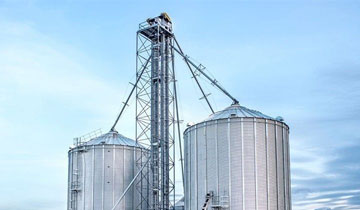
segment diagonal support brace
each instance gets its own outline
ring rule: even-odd
[[[174,35],[174,38],[177,48],[176,47],[172,45],[171,47],[181,56],[183,57],[188,66],[192,66],[199,72],[203,75],[215,86],[227,96],[233,101],[233,104],[239,104],[239,101],[235,98],[228,92],[222,87],[219,84],[217,80],[213,79],[204,72],[205,67],[202,65],[198,66],[190,60],[188,56],[184,54]],[[194,77],[194,73],[192,71],[193,75]]]
[[[133,93],[136,88],[138,83],[141,78],[142,75],[147,67],[148,64],[151,58],[151,56],[150,56],[145,63],[142,70],[141,71],[134,85],[133,86],[133,87],[129,95],[120,112],[113,125],[114,126],[112,126],[110,131],[114,131],[117,124],[120,118],[126,107],[127,105],[128,107],[128,103]]]

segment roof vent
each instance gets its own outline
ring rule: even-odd
[[[193,122],[189,122],[188,124],[187,122],[187,127],[190,127],[196,124]]]
[[[284,120],[284,118],[280,116],[277,116],[275,119],[278,121],[283,122]]]

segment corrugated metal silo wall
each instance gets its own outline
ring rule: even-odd
[[[224,207],[223,209],[244,210],[256,209],[261,210],[291,210],[290,172],[289,153],[289,130],[287,125],[281,122],[266,119],[254,118],[233,118],[216,120],[200,123],[187,129],[184,134],[185,144],[185,210],[197,210],[201,208],[205,201],[206,193],[214,192],[213,205],[220,205]]]
[[[116,202],[130,183],[138,171],[136,165],[135,158],[140,159],[142,154],[145,160],[144,152],[147,152],[141,148],[119,145],[95,145],[72,149],[69,153],[69,167],[68,210],[96,210],[100,209],[107,210],[111,210]],[[116,210],[133,210],[140,201],[140,194],[133,186],[127,193],[121,203],[117,206]],[[74,192],[74,185],[78,184],[78,191]]]

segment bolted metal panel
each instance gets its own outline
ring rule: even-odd
[[[141,205],[139,206],[140,202],[141,204],[141,195],[139,191],[137,190],[136,189],[136,185],[133,191],[133,192],[134,203],[137,204],[136,207],[136,209],[143,209],[145,208],[145,204],[141,206]],[[139,158],[145,159],[143,160],[146,161],[146,159],[142,153],[142,150],[135,150],[134,153],[134,161],[137,162],[135,161]],[[138,170],[138,169],[139,168],[134,166],[134,174],[136,174]],[[141,177],[138,177],[136,182],[141,182]],[[143,169],[145,173],[147,172],[147,168],[145,168]],[[119,197],[118,195],[117,199]]]
[[[190,186],[190,165],[190,155],[189,142],[191,133],[187,133],[189,134],[184,135],[185,140],[184,143],[184,156],[185,160],[184,161],[185,165],[184,166],[185,172],[184,172],[186,177],[189,177],[189,179],[185,179],[185,186]],[[185,207],[186,209],[190,209],[190,188],[188,187],[186,188],[185,189]]]
[[[133,157],[133,153],[132,148],[127,148],[123,151],[125,151],[125,156],[124,160],[125,164],[125,171],[127,172],[124,177],[124,181],[126,184],[124,185],[128,186],[128,183],[130,183],[135,175],[134,172],[134,166],[135,166]],[[129,192],[128,190],[128,196],[125,197],[125,209],[128,210],[133,210],[134,206],[133,205],[133,188],[130,188]]]
[[[253,209],[256,210],[280,210],[291,209],[290,193],[290,178],[288,136],[288,128],[286,124],[269,117],[258,117],[261,116],[267,116],[258,112],[252,117],[240,117],[225,113],[216,113],[217,116],[229,116],[226,118],[209,118],[210,120],[197,124],[186,129],[184,133],[185,151],[185,210],[195,210],[200,208],[205,202],[205,195],[212,192],[213,194],[210,207],[220,209],[243,210]],[[226,109],[227,112],[234,109]],[[204,159],[204,151],[206,155]],[[203,186],[204,182],[206,187]]]
[[[83,157],[85,165],[84,163],[85,172],[87,172],[84,175],[84,182],[83,184],[85,189],[89,189],[90,190],[86,191],[84,197],[86,199],[83,199],[84,207],[85,210],[87,209],[91,209],[92,205],[93,197],[92,198],[93,184],[93,175],[92,171],[93,163],[92,159],[93,155],[93,151],[94,150],[90,149],[87,151],[89,152],[83,153],[82,159]]]
[[[292,209],[291,196],[291,178],[290,167],[291,169],[290,162],[290,149],[289,134],[289,130],[285,128],[284,127],[285,131],[285,140],[287,144],[286,146],[286,150],[287,156],[286,155],[287,163],[287,167],[286,174],[287,172],[287,177],[286,179],[288,184],[287,187],[287,195],[288,209],[290,210]]]
[[[200,127],[197,131],[197,146],[196,144],[197,150],[197,170],[197,183],[198,187],[197,192],[198,195],[206,195],[207,190],[206,187],[206,139],[205,137],[206,127]],[[197,197],[198,208],[196,209],[201,209],[202,205],[204,201],[204,197]]]
[[[265,128],[265,120],[263,119],[256,119],[256,125],[255,123],[256,129],[256,168],[257,176],[256,174],[257,192],[257,208],[260,209],[267,209],[267,199],[268,195],[267,188],[267,167],[266,162],[267,164],[266,154],[267,156],[266,149]]]
[[[202,164],[207,164],[207,188],[209,192],[212,191],[217,194],[218,192],[218,182],[219,184],[218,177],[218,168],[217,147],[215,135],[216,135],[216,129],[214,129],[218,126],[213,122],[207,122],[209,123],[205,124],[207,128],[206,128],[207,154],[207,162]],[[205,201],[205,195],[197,195],[200,197]]]
[[[251,119],[245,119],[243,128],[244,128],[243,136],[244,146],[244,175],[245,183],[244,187],[245,195],[245,208],[248,209],[256,209],[256,193],[255,160],[255,150],[254,131],[254,127],[253,120]]]
[[[232,177],[231,175],[231,205],[241,207],[238,209],[243,209],[243,181],[242,164],[243,160],[242,155],[242,150],[241,127],[241,120],[238,118],[235,118],[231,119],[230,127],[231,145],[230,150],[231,158],[230,162],[231,170]]]
[[[112,203],[114,202],[113,195],[113,169],[114,171],[113,164],[113,156],[112,151],[113,153],[111,146],[106,146],[108,145],[104,146],[104,192],[104,209],[111,209],[112,207]]]
[[[273,123],[269,122],[267,125],[267,132],[268,136],[267,141],[267,146],[268,172],[268,180],[269,206],[269,210],[277,210],[278,208],[278,204],[277,199],[278,201],[277,174],[277,170],[276,151],[275,130],[275,126]]]
[[[69,169],[68,210],[111,210],[116,202],[123,193],[125,189],[131,182],[138,170],[135,166],[136,162],[134,158],[134,152],[139,153],[148,153],[148,151],[139,146],[129,146],[136,143],[128,141],[123,145],[124,142],[118,140],[123,137],[114,132],[110,135],[106,134],[102,136],[103,140],[99,141],[93,139],[87,142],[83,142],[77,145],[69,151]],[[134,210],[137,203],[140,199],[140,193],[134,191],[134,185],[127,193],[124,198],[116,208],[116,210],[126,209],[127,210]],[[105,140],[109,137],[114,139],[110,141]],[[107,141],[113,143],[108,145]]]
[[[196,130],[194,130],[194,131],[191,135],[191,140],[190,138],[191,145],[189,149],[190,149],[190,175],[191,177],[190,181],[190,185],[195,187],[190,188],[190,202],[193,207],[197,206],[197,199],[196,192],[197,188],[196,181],[197,177],[196,172],[196,164],[197,166],[196,159],[195,147],[196,139]]]
[[[115,149],[115,159],[116,163],[114,167],[115,172],[114,177],[114,186],[116,186],[114,193],[115,200],[120,197],[122,193],[125,189],[126,188],[124,178],[126,176],[122,175],[125,173],[125,164],[124,159],[125,161],[124,154],[125,154],[123,149]],[[117,210],[125,209],[125,204],[124,200],[117,206]]]
[[[94,165],[94,209],[103,209],[103,161],[104,163],[103,155],[103,151],[102,147],[104,146],[99,146],[95,148],[94,153],[95,156]]]
[[[278,205],[280,209],[285,209],[285,194],[284,189],[285,191],[284,178],[284,163],[283,159],[284,157],[283,152],[283,148],[282,127],[276,123],[276,136],[277,156],[277,160],[278,182]]]
[[[290,169],[289,150],[289,133],[287,129],[283,127],[283,139],[284,161],[284,175],[285,193],[285,202],[286,208],[287,210],[291,210],[291,196],[290,177]]]
[[[283,150],[284,172],[284,201],[285,209],[287,210],[289,209],[288,196],[288,189],[287,191],[288,184],[287,179],[288,177],[287,168],[285,167],[288,163],[287,158],[287,143],[286,141],[284,128],[282,128],[282,132]]]
[[[229,196],[229,163],[230,165],[229,156],[226,154],[229,154],[228,147],[229,149],[228,134],[228,125],[227,120],[221,120],[217,125],[217,151],[218,173],[218,178],[219,188],[218,195],[223,197],[224,198]],[[223,139],[223,142],[219,143],[219,139]]]

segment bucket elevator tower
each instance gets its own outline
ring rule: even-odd
[[[240,106],[239,101],[223,88],[216,79],[211,76],[205,66],[196,62],[183,52],[173,32],[171,19],[166,13],[141,23],[137,32],[136,53],[136,80],[121,110],[109,132],[101,136],[84,141],[82,137],[78,138],[75,146],[69,152],[69,171],[68,210],[87,209],[87,208],[109,210],[129,209],[134,210],[175,210],[175,142],[178,142],[184,195],[185,210],[231,209],[235,210],[256,209],[291,210],[291,195],[289,147],[289,127],[284,123],[282,118],[272,118],[257,111]],[[183,160],[180,125],[174,65],[174,52],[183,59],[199,89],[212,114],[207,120],[190,126],[184,131],[185,149],[185,168]],[[135,142],[119,134],[115,128],[134,92],[136,96],[136,111]],[[215,112],[208,98],[211,93],[205,93],[198,78],[205,80],[233,101],[231,107],[219,112]]]
[[[141,174],[141,179],[136,183],[137,187],[143,198],[137,209],[146,209],[163,210],[172,209],[175,202],[175,170],[174,161],[175,151],[174,142],[175,122],[174,115],[175,111],[174,94],[175,83],[174,66],[174,53],[171,47],[173,42],[172,24],[170,18],[166,13],[162,13],[160,16],[149,19],[145,22],[140,24],[137,33],[137,78],[141,77],[136,87],[136,141],[150,150],[150,172]],[[137,161],[137,165],[140,169],[144,164],[144,157],[136,157]]]

